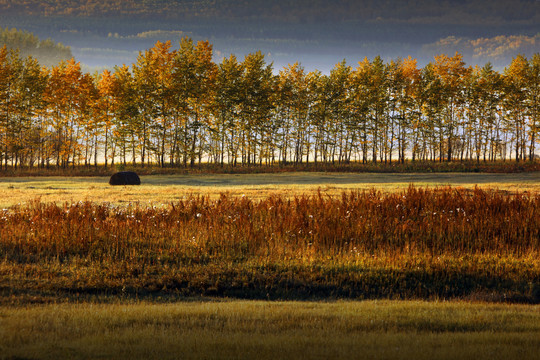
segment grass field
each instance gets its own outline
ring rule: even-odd
[[[164,296],[181,297],[197,295],[259,299],[299,299],[358,298],[434,299],[479,298],[501,301],[538,303],[540,299],[540,199],[537,192],[514,194],[492,190],[454,188],[426,189],[411,186],[394,192],[352,191],[333,197],[320,193],[310,196],[273,196],[263,199],[222,195],[217,198],[194,196],[158,207],[113,205],[88,202],[67,203],[59,205],[37,202],[2,210],[0,214],[0,300],[4,302],[43,302],[87,299],[92,295],[124,295],[131,298]]]
[[[62,358],[85,359],[108,358],[135,359],[387,359],[523,359],[538,359],[540,344],[540,306],[505,305],[453,302],[368,301],[364,302],[276,302],[254,301],[203,301],[167,304],[148,303],[128,304],[70,304],[38,306],[19,308],[0,308],[0,359],[57,359]]]
[[[269,359],[284,358],[305,359],[352,358],[387,359],[539,359],[540,337],[540,172],[506,174],[462,173],[430,174],[326,173],[148,175],[142,177],[141,187],[110,187],[107,177],[22,177],[0,178],[0,359],[115,358],[146,359]],[[245,301],[238,298],[279,300],[275,301]],[[357,301],[339,299],[383,299]]]
[[[288,196],[313,194],[320,190],[322,193],[334,196],[350,190],[375,189],[383,191],[394,191],[406,188],[411,184],[421,187],[452,186],[471,188],[478,186],[511,192],[522,191],[540,191],[540,172],[499,174],[475,173],[392,174],[370,173],[287,173],[269,174],[161,175],[141,176],[142,185],[130,187],[118,186],[114,187],[108,186],[108,177],[30,177],[0,178],[0,207],[5,208],[18,204],[22,204],[38,199],[43,202],[54,202],[58,203],[69,202],[88,201],[100,203],[109,202],[117,205],[137,202],[141,205],[160,205],[184,199],[190,194],[216,197],[225,192],[233,196],[245,196],[251,199],[259,199],[274,195]]]

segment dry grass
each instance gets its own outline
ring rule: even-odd
[[[5,208],[18,204],[23,204],[39,199],[44,203],[53,202],[57,203],[87,201],[98,203],[109,202],[116,205],[134,203],[138,203],[143,206],[150,205],[162,205],[184,199],[191,194],[207,195],[214,199],[224,192],[234,197],[245,196],[251,199],[263,199],[273,195],[286,196],[312,195],[320,190],[324,195],[339,196],[343,191],[375,189],[387,192],[393,192],[407,188],[411,184],[423,187],[431,187],[447,185],[473,188],[478,185],[484,188],[493,188],[508,192],[527,191],[540,191],[540,173],[531,173],[504,174],[451,173],[423,174],[339,173],[288,173],[268,174],[162,175],[154,175],[142,176],[142,185],[137,187],[112,187],[108,185],[108,177],[40,177],[0,178],[0,207]]]
[[[290,174],[145,176],[141,187],[108,187],[107,178],[0,178],[0,194],[0,218],[0,359],[115,358],[148,359],[200,359],[351,358],[390,359],[537,359],[540,346],[540,306],[457,302],[380,301],[280,302],[214,300],[219,298],[290,299],[451,299],[486,300],[500,302],[540,302],[540,187],[538,174],[356,174],[294,173]],[[410,182],[421,186],[458,185],[463,188],[430,189],[409,188]],[[470,190],[477,184],[500,189],[496,191]],[[381,192],[357,190],[376,188]]]
[[[383,301],[314,303],[310,302],[275,302],[243,301],[203,302],[152,304],[147,303],[110,305],[83,304],[35,306],[28,308],[0,308],[0,357],[4,359],[52,359],[65,358],[84,359],[107,358],[152,359],[274,359],[278,358],[297,359],[361,358],[376,359],[537,359],[540,346],[540,306],[494,305],[480,303],[396,302]]]
[[[536,193],[505,194],[501,192],[447,188],[427,190],[410,187],[404,191],[387,193],[373,191],[344,193],[336,199],[320,193],[315,196],[287,198],[274,196],[260,201],[223,195],[217,199],[194,197],[162,207],[117,207],[86,202],[59,206],[39,203],[3,211],[0,215],[0,248],[3,258],[0,268],[0,289],[5,303],[13,296],[23,302],[33,292],[42,297],[55,299],[72,298],[75,292],[85,298],[92,294],[117,294],[129,296],[191,296],[199,294],[236,297],[284,299],[337,298],[452,298],[490,295],[492,300],[540,302],[540,196]]]

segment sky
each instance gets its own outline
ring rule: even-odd
[[[532,0],[310,0],[252,0],[248,2],[235,0],[205,0],[201,1],[171,0],[110,0],[106,2],[95,0],[63,0],[46,2],[34,0],[1,0],[0,5],[0,26],[20,29],[32,32],[41,38],[49,38],[70,46],[75,57],[89,70],[97,70],[134,62],[139,52],[152,46],[155,42],[170,40],[176,46],[184,35],[197,40],[209,40],[214,46],[216,62],[232,53],[242,58],[245,54],[261,50],[276,69],[298,61],[308,70],[317,69],[327,73],[337,63],[344,59],[352,66],[366,57],[370,59],[378,55],[387,60],[411,56],[418,59],[421,66],[438,54],[461,52],[468,64],[484,64],[489,61],[501,70],[519,53],[529,56],[540,51],[540,1]]]

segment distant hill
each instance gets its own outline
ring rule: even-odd
[[[416,23],[475,24],[540,23],[540,1],[532,0],[356,0],[248,0],[107,0],[61,0],[53,1],[31,0],[0,0],[0,14],[43,16],[70,16],[89,17],[102,16],[125,17],[160,17],[182,19],[204,18],[235,19],[263,19],[271,21],[302,22],[372,20]]]
[[[48,38],[69,45],[77,60],[91,68],[113,67],[120,64],[134,62],[139,51],[152,47],[156,40],[164,41],[171,40],[175,47],[184,35],[196,40],[211,40],[217,61],[233,53],[240,57],[248,53],[261,50],[277,68],[298,61],[308,69],[318,69],[326,73],[337,63],[345,59],[354,65],[365,57],[372,58],[379,55],[386,59],[413,56],[423,65],[433,60],[433,56],[443,52],[453,54],[457,49],[469,64],[483,64],[489,60],[496,67],[505,66],[519,53],[529,55],[540,51],[537,35],[540,31],[540,0],[204,0],[0,0],[0,27],[14,27],[28,31],[43,39]]]
[[[14,28],[10,29],[6,28],[4,29],[0,28],[0,47],[6,45],[8,49],[19,49],[21,58],[31,55],[39,61],[41,65],[47,66],[49,67],[58,63],[62,60],[66,60],[72,58],[73,56],[70,48],[59,43],[56,43],[50,39],[41,40],[31,33],[25,31],[21,31]]]

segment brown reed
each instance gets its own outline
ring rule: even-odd
[[[193,269],[220,279],[231,286],[236,280],[245,285],[256,280],[252,272],[258,273],[277,288],[288,285],[266,278],[269,272],[315,273],[308,280],[320,286],[331,284],[340,292],[339,286],[358,276],[358,272],[377,269],[420,272],[413,286],[431,283],[441,270],[446,276],[445,284],[452,283],[452,277],[474,275],[471,281],[502,284],[511,275],[520,289],[531,294],[539,282],[540,266],[538,260],[540,253],[540,195],[526,193],[514,194],[480,189],[468,190],[457,188],[422,189],[411,186],[403,192],[382,193],[375,190],[344,193],[339,199],[322,195],[288,198],[275,196],[259,201],[222,195],[217,201],[200,195],[163,207],[143,208],[136,205],[121,208],[109,205],[83,202],[59,206],[37,202],[30,205],[3,211],[0,215],[0,250],[3,260],[4,273],[23,266],[35,272],[47,268],[48,276],[58,280],[54,274],[69,273],[68,277],[78,276],[88,285],[90,277],[101,278],[101,290],[121,286],[114,279],[137,279],[131,286],[141,286],[140,277],[145,275],[149,283],[156,282],[161,286],[163,278],[175,272],[190,279],[201,277],[203,283],[208,279],[202,274],[196,274]],[[473,286],[462,293],[469,294],[477,288]],[[92,273],[100,268],[101,276]],[[181,288],[183,284],[176,282],[174,287]]]

